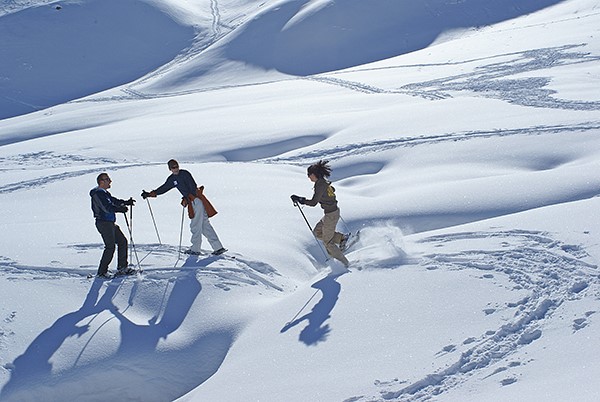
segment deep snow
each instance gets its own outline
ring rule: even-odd
[[[0,207],[3,211],[0,253],[0,401],[66,400],[223,401],[362,401],[381,400],[498,401],[597,400],[599,286],[600,101],[597,89],[600,82],[600,6],[593,0],[533,1],[428,0],[416,3],[393,0],[300,1],[196,0],[86,0],[61,2],[14,0],[0,4]],[[102,247],[90,213],[88,192],[102,170],[110,173],[115,197],[134,197],[132,263],[142,260],[143,275],[106,282],[85,277],[96,270]],[[288,195],[312,193],[305,168],[319,159],[330,159],[342,215],[341,230],[361,231],[360,240],[347,254],[353,266],[348,274],[327,260]],[[172,157],[191,172],[220,212],[212,221],[229,253],[223,257],[188,257],[177,252],[182,228],[184,248],[190,235],[175,191],[146,203],[138,195],[161,184],[169,173],[165,162]],[[322,216],[318,208],[302,209],[312,226]]]

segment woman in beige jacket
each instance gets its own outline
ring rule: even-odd
[[[308,168],[307,173],[310,180],[315,183],[314,188],[314,193],[311,199],[294,195],[290,196],[294,202],[314,207],[319,203],[324,211],[324,216],[315,227],[313,231],[314,235],[324,243],[327,251],[330,256],[338,260],[348,268],[349,262],[340,249],[340,247],[348,238],[341,233],[336,232],[336,227],[340,217],[340,211],[338,207],[335,194],[335,190],[330,181],[326,180],[331,174],[331,168],[328,161],[321,160]]]

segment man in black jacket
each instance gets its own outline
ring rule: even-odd
[[[127,206],[133,206],[135,201],[131,198],[127,201],[115,198],[107,191],[111,186],[111,180],[107,173],[101,173],[97,178],[98,186],[94,188],[90,191],[91,201],[91,207],[94,215],[96,228],[101,235],[105,246],[99,266],[97,274],[98,277],[109,278],[108,268],[113,258],[116,244],[118,247],[117,266],[118,274],[128,274],[135,270],[128,267],[127,252],[127,248],[128,244],[127,239],[122,232],[116,223],[116,213],[121,212],[126,213],[128,210]]]

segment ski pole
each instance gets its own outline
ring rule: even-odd
[[[151,216],[157,236],[159,243],[159,244],[163,245],[162,244],[157,226],[153,213],[150,203],[148,198],[146,198],[147,203]]]
[[[134,203],[132,202],[131,202],[130,209],[129,208],[130,218],[130,231],[129,229],[130,235],[130,241],[132,245],[134,244],[133,241],[132,233],[133,229],[133,215],[132,215]],[[129,260],[131,261],[133,257],[133,255],[132,255],[134,247],[131,247],[129,255],[130,253]],[[129,201],[131,201],[133,201],[132,197],[130,197]]]
[[[352,232],[349,227],[349,226],[340,214],[340,219],[345,227],[345,231],[350,234],[351,232],[352,234]]]
[[[176,262],[175,263],[174,267],[178,266],[177,265],[177,264],[181,258],[181,249],[182,241],[183,225],[184,221],[185,213],[186,208],[184,206],[182,209],[182,213],[181,224],[179,242],[178,253],[178,257]]]
[[[159,244],[159,245],[163,245],[162,244],[157,226],[150,203],[148,198],[146,198],[147,203],[149,210],[157,236]],[[147,257],[155,251],[155,248],[151,248],[146,254],[139,262],[143,262]],[[131,219],[132,221],[132,216]],[[131,260],[131,255],[130,258]]]
[[[297,207],[308,226],[314,239],[325,256],[327,262],[329,259],[329,257],[322,245],[317,238],[310,224],[300,206],[296,201],[293,202],[296,207]]]
[[[135,244],[133,240],[131,226],[130,228],[130,223],[127,217],[126,213],[124,213],[124,215],[126,223],[130,236],[132,249],[136,258],[138,268],[141,272],[141,265],[138,256],[135,246]]]

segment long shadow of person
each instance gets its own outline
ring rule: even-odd
[[[24,353],[16,358],[12,365],[10,380],[0,392],[0,400],[23,387],[34,383],[42,378],[51,376],[52,366],[50,360],[66,339],[72,336],[81,336],[89,330],[89,324],[83,325],[77,325],[85,318],[99,313],[105,310],[115,310],[112,300],[119,286],[110,285],[98,301],[99,292],[104,281],[100,279],[95,279],[83,304],[78,310],[67,314],[57,319],[53,325],[39,334],[28,347]]]
[[[16,358],[12,366],[11,378],[0,393],[0,400],[18,400],[25,395],[31,400],[38,394],[42,400],[45,395],[52,399],[48,392],[59,395],[75,391],[73,387],[86,388],[89,392],[94,393],[94,387],[101,387],[96,392],[103,392],[104,386],[100,378],[111,377],[111,387],[136,394],[140,393],[132,389],[144,381],[133,374],[136,368],[149,369],[137,371],[143,373],[160,365],[156,360],[156,352],[159,341],[166,338],[180,327],[201,290],[201,286],[193,270],[176,273],[173,287],[164,306],[158,316],[149,320],[147,324],[136,324],[126,315],[128,309],[133,303],[133,296],[137,284],[133,286],[127,307],[119,309],[112,300],[125,279],[120,277],[110,282],[99,301],[98,297],[104,281],[95,280],[83,304],[78,310],[60,317],[53,325],[38,335],[22,355]],[[83,347],[72,368],[64,372],[58,377],[52,373],[53,366],[51,360],[68,337],[75,336],[79,337],[89,331],[93,318],[88,323],[81,325],[81,321],[88,317],[98,314],[106,310],[112,315],[105,323],[116,318],[120,324],[121,337],[117,351],[108,359],[96,360],[92,370],[77,366],[79,359],[93,338],[94,333]],[[69,372],[81,371],[79,376],[70,376]],[[98,331],[105,325],[96,325]],[[80,376],[83,369],[86,373],[84,377]],[[146,364],[153,367],[140,367]]]
[[[314,283],[311,287],[321,291],[322,297],[309,313],[286,324],[280,332],[283,333],[295,326],[306,320],[308,321],[308,325],[300,332],[299,340],[307,345],[315,345],[320,342],[326,340],[328,335],[331,331],[330,325],[324,323],[331,317],[331,313],[337,302],[341,289],[341,285],[335,280],[341,275],[330,275]]]
[[[132,323],[121,311],[115,311],[114,314],[121,324],[121,342],[117,354],[123,356],[129,353],[136,353],[136,354],[155,351],[157,345],[161,339],[166,339],[168,335],[176,331],[184,321],[194,302],[202,288],[200,283],[197,279],[194,270],[189,270],[185,271],[180,271],[175,280],[173,286],[160,317],[154,317],[148,321],[148,325],[143,325]],[[194,258],[191,256],[183,266],[189,266]]]

